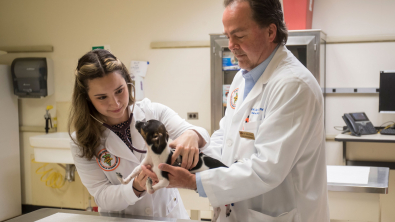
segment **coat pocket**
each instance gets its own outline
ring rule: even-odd
[[[238,133],[240,134],[239,147],[242,147],[237,152],[234,159],[238,161],[244,158],[250,158],[252,154],[256,153],[255,145],[256,133],[258,125],[257,122],[250,122],[248,123],[244,123],[242,130]]]
[[[244,131],[253,133],[255,134],[257,129],[258,123],[257,121],[254,122],[244,123]]]
[[[166,216],[168,216],[174,209],[178,204],[179,200],[179,195],[178,197],[177,192],[172,192],[171,197],[171,198],[166,205]]]
[[[249,222],[299,222],[296,215],[297,215],[297,213],[296,209],[293,209],[293,210],[282,214],[276,217],[273,217],[251,209],[248,209],[247,216],[248,219],[246,220]]]
[[[257,126],[257,122],[253,122],[249,123],[244,123],[243,127],[242,128],[239,132],[240,136],[240,138],[245,139],[251,140],[255,140]]]

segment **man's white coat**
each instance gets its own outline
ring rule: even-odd
[[[285,46],[280,46],[266,69],[243,102],[244,80],[240,71],[235,77],[230,87],[226,112],[220,123],[220,129],[212,135],[210,146],[202,152],[219,159],[230,168],[221,168],[200,172],[203,187],[213,207],[222,206],[220,221],[287,222],[329,222],[329,213],[327,199],[327,182],[325,158],[324,107],[322,92],[317,80],[313,76],[292,54]],[[223,206],[234,203],[230,217],[225,217]],[[239,131],[254,133],[255,140],[240,137]],[[249,122],[244,121],[249,117]]]

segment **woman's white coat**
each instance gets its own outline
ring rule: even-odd
[[[188,214],[185,209],[178,190],[174,188],[167,188],[161,189],[151,195],[145,192],[140,198],[135,195],[132,185],[133,181],[126,185],[121,185],[116,176],[116,171],[126,176],[130,174],[133,170],[144,158],[145,154],[141,154],[136,152],[132,153],[122,140],[114,133],[110,130],[106,129],[101,140],[102,144],[97,148],[96,152],[101,154],[99,159],[95,158],[88,160],[79,156],[80,152],[79,148],[75,143],[71,142],[71,150],[78,173],[83,183],[95,200],[98,205],[101,212],[120,212],[125,214],[160,217],[167,217],[189,219]],[[142,101],[137,102],[133,113],[134,114],[130,129],[133,145],[138,149],[142,149],[146,150],[145,142],[134,126],[137,121],[155,119],[161,121],[166,127],[171,139],[175,139],[188,129],[194,129],[204,138],[208,146],[209,140],[209,136],[206,130],[200,127],[195,127],[179,117],[174,111],[163,105],[156,103],[152,103],[147,98]],[[75,131],[71,136],[75,139]],[[132,107],[129,107],[129,114],[130,114]]]

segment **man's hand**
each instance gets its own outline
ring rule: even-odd
[[[171,163],[172,163],[172,165],[179,155],[183,156],[181,167],[187,169],[191,169],[196,166],[199,160],[199,145],[200,135],[196,132],[193,130],[186,130],[184,133],[175,140],[168,144],[171,148],[175,149],[175,152],[173,153]]]
[[[161,163],[158,167],[163,171],[168,172],[169,179],[170,185],[166,188],[182,188],[196,190],[197,188],[195,175],[190,173],[189,171],[183,168],[170,166],[171,165]],[[154,178],[157,179],[157,178],[156,174],[146,167],[142,166],[143,171],[150,177],[154,180]]]
[[[157,167],[163,171],[168,172],[169,179],[170,183],[167,188],[182,188],[196,190],[197,188],[195,175],[191,173],[187,170],[183,168],[179,167],[175,167],[167,164],[162,163]]]

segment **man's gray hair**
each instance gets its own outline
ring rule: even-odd
[[[225,8],[232,4],[236,2],[248,2],[250,6],[252,13],[252,18],[261,28],[265,28],[274,23],[277,27],[277,33],[275,38],[274,43],[281,43],[285,45],[287,41],[288,37],[288,32],[284,22],[282,9],[281,4],[279,0],[224,0],[224,4]]]

